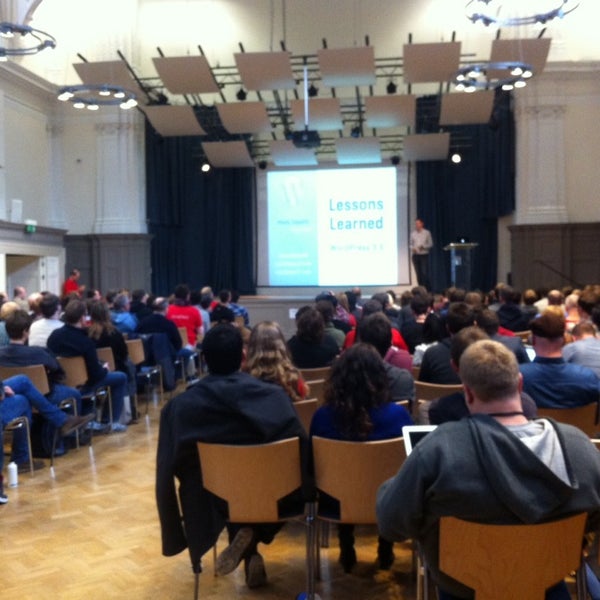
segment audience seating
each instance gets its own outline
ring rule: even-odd
[[[339,514],[329,514],[323,506],[318,506],[318,519],[328,522],[356,524],[376,524],[376,493],[382,483],[396,474],[406,458],[405,446],[403,438],[394,438],[386,440],[361,442],[336,440],[313,436],[312,443],[315,477],[315,483],[317,490],[331,496],[339,501]],[[317,565],[321,561],[317,556]]]
[[[65,373],[65,384],[78,389],[85,385],[88,380],[87,369],[82,355],[74,357],[57,357],[58,361]],[[101,414],[104,404],[108,404],[109,418],[111,424],[113,420],[110,386],[99,386],[91,393],[82,395],[82,399],[92,402],[94,409],[96,412],[98,422],[101,422]],[[107,432],[112,431],[109,425]],[[92,437],[90,435],[90,447]]]
[[[299,419],[308,435],[310,427],[313,416],[319,406],[319,402],[317,398],[311,398],[294,402],[293,405],[297,413]]]
[[[24,375],[28,377],[33,385],[39,393],[46,397],[50,392],[50,387],[47,374],[46,369],[41,363],[37,365],[17,366],[0,366],[0,380],[4,380],[16,375]],[[58,404],[58,408],[62,410],[72,409],[74,415],[77,415],[77,406],[74,398],[66,398]],[[56,445],[60,436],[60,430],[56,428],[54,434],[50,456],[50,466],[53,470]],[[26,418],[27,424],[27,431],[30,455],[30,465],[33,470],[33,459],[31,453],[31,446],[30,427]],[[76,446],[79,447],[79,431],[75,430]],[[20,417],[12,421],[15,422],[24,417]],[[8,429],[12,422],[7,425]]]
[[[131,339],[126,341],[129,357],[131,361],[136,367],[136,379],[143,381],[146,400],[146,416],[148,416],[150,397],[150,389],[155,378],[158,378],[158,384],[160,392],[160,402],[163,403],[163,386],[162,369],[160,365],[146,365],[147,359],[143,342],[141,338]],[[136,413],[139,415],[137,397],[136,393],[135,400],[135,405]]]
[[[415,381],[416,399],[417,401],[414,406],[415,411],[413,415],[415,421],[419,424],[429,424],[429,410],[430,402],[434,400],[457,392],[461,392],[463,388],[462,384],[436,384],[419,381]]]
[[[243,446],[197,442],[204,488],[227,502],[229,521],[236,523],[269,523],[306,517],[307,529],[307,599],[314,599],[314,534],[313,529],[314,507],[309,509],[307,518],[302,505],[295,515],[280,516],[277,501],[300,488],[302,483],[301,473],[300,442],[299,438],[292,438],[265,444]],[[195,573],[195,598],[198,599],[199,583],[199,573]]]
[[[584,570],[580,568],[582,561],[582,543],[587,515],[582,513],[555,521],[531,525],[494,525],[469,522],[453,517],[441,517],[440,524],[439,560],[440,570],[474,590],[477,600],[505,600],[509,598],[521,598],[529,600],[544,600],[546,589],[558,583],[573,571],[577,571],[577,599],[582,600],[586,599]]]
[[[529,344],[530,342],[531,331],[529,330],[526,330],[522,331],[514,332],[514,336],[519,337],[520,337],[523,343],[525,344]]]
[[[107,363],[109,371],[115,371],[115,362],[113,352],[111,347],[103,347],[101,348],[97,348],[97,355],[99,360],[103,363]]]
[[[551,418],[559,422],[569,424],[579,428],[591,438],[595,438],[598,431],[597,421],[598,417],[598,404],[594,402],[583,406],[564,408],[546,408],[538,407],[537,412],[538,418]]]
[[[326,379],[329,377],[331,370],[331,366],[324,367],[307,369],[299,369],[302,377],[304,381],[308,382],[316,380]]]
[[[308,395],[309,398],[317,400],[318,406],[321,406],[324,402],[325,385],[326,381],[325,379],[315,379],[317,380],[305,381],[309,388]]]

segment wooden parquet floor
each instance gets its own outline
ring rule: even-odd
[[[20,475],[18,488],[8,488],[9,503],[0,507],[0,535],[2,572],[0,586],[2,598],[80,600],[121,599],[193,599],[194,581],[187,552],[171,557],[161,556],[159,527],[154,497],[154,480],[159,408],[151,405],[148,420],[143,418],[126,433],[94,437],[92,459],[87,447],[70,451],[55,461],[55,478],[51,477],[49,466],[31,475]],[[357,528],[358,564],[353,574],[345,575],[338,563],[337,539],[332,535],[331,548],[321,551],[322,580],[317,583],[317,591],[323,600],[397,600],[414,598],[415,590],[411,570],[411,554],[408,546],[394,549],[397,559],[391,572],[375,570],[376,534],[372,528]],[[286,526],[271,545],[260,548],[265,560],[269,581],[265,588],[250,590],[245,586],[243,568],[226,577],[214,577],[212,553],[205,554],[200,582],[200,598],[213,600],[235,598],[292,599],[305,588],[305,539],[302,525],[293,524]],[[219,543],[221,550],[225,544],[224,534]]]

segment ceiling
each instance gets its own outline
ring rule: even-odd
[[[326,3],[309,0],[257,0],[249,4],[239,0],[119,0],[121,21],[112,20],[100,50],[86,38],[61,74],[46,67],[46,74],[70,79],[59,83],[117,84],[137,92],[139,106],[160,136],[200,135],[197,155],[207,157],[214,166],[250,166],[263,161],[281,166],[336,162],[340,164],[379,163],[395,156],[407,160],[436,160],[447,157],[449,151],[468,144],[470,140],[454,135],[440,135],[456,124],[488,123],[493,110],[494,93],[490,90],[467,94],[455,92],[451,82],[459,66],[479,61],[522,61],[534,65],[536,76],[543,71],[556,43],[558,58],[565,50],[565,30],[476,31],[464,16],[464,2],[429,0],[380,1],[336,0]],[[150,32],[150,16],[163,15],[164,25],[174,25],[162,11],[168,6],[181,17],[196,19],[197,31],[192,34],[185,20],[177,20],[178,37],[200,36],[199,43],[178,43],[156,32],[157,46],[145,35],[139,38],[140,28]],[[299,148],[292,142],[293,132],[317,130],[321,144],[316,148]],[[444,26],[436,20],[452,4],[463,20],[459,28],[438,33]],[[424,105],[426,134],[415,135],[416,99],[425,96],[430,98]],[[49,20],[48,8],[60,6],[62,0],[41,0],[34,17]],[[394,35],[394,23],[403,31],[404,41]],[[201,31],[205,21],[212,22],[212,30]],[[111,12],[113,0],[105,0],[107,12]],[[376,32],[358,36],[359,29]],[[350,31],[340,33],[341,23]],[[262,8],[251,12],[249,5]],[[248,38],[248,51],[242,40]]]

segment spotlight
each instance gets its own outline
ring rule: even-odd
[[[351,129],[351,137],[355,138],[359,138],[361,134],[361,130],[359,126],[356,126]]]
[[[318,88],[315,87],[314,84],[310,84],[312,85],[308,88],[308,96],[311,97],[315,97],[317,96],[319,91]]]
[[[247,92],[242,88],[240,88],[236,94],[237,99],[240,101],[245,101],[247,97]]]
[[[206,161],[202,163],[201,170],[203,173],[207,173],[209,172],[211,168],[210,164]]]
[[[264,170],[267,168],[267,161],[263,160],[262,160],[258,162],[259,169]]]
[[[397,85],[391,80],[390,80],[386,87],[386,90],[387,94],[391,95],[396,93],[397,91]]]
[[[396,166],[400,163],[400,157],[396,155],[395,155],[390,158],[392,166],[393,165]]]
[[[459,164],[462,160],[462,158],[460,154],[456,152],[454,153],[453,153],[451,157],[451,161],[455,164]]]

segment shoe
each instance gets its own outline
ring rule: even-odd
[[[0,506],[1,504],[5,504],[8,502],[8,498],[4,492],[3,482],[2,477],[0,473]]]
[[[19,475],[30,472],[30,464],[28,461],[23,463],[18,463],[17,466]],[[45,468],[45,461],[33,459],[33,470],[35,471]]]
[[[68,435],[71,432],[84,426],[91,422],[94,418],[94,414],[89,414],[87,415],[77,416],[73,415],[69,415],[60,430],[61,435],[64,436]]]
[[[225,575],[232,572],[239,564],[254,540],[254,531],[249,527],[242,527],[236,534],[229,546],[222,551],[216,559],[215,570],[218,575]]]
[[[86,428],[88,430],[101,432],[99,431],[104,431],[108,428],[108,424],[103,424],[97,421],[93,420],[88,423],[88,424]]]
[[[266,585],[267,581],[266,571],[265,569],[263,557],[258,553],[254,553],[250,557],[245,559],[245,567],[246,583],[248,588],[252,589]]]
[[[340,550],[340,554],[339,561],[342,566],[345,573],[351,573],[351,572],[357,561],[355,549],[352,547],[342,547]]]
[[[111,424],[111,431],[114,432],[123,432],[127,431],[127,426],[123,424],[116,422]]]

